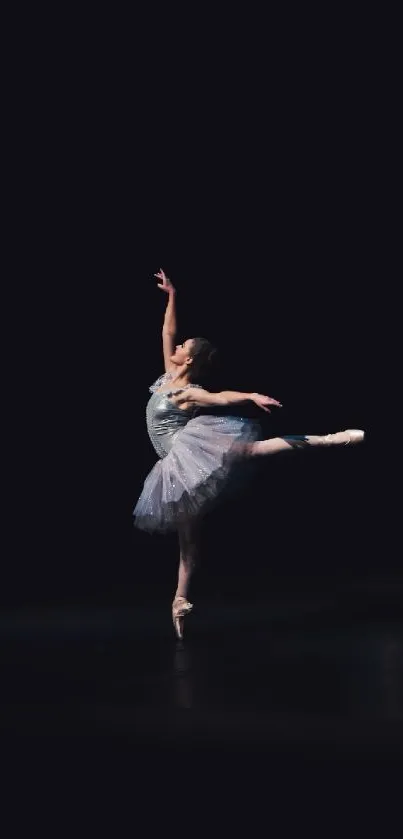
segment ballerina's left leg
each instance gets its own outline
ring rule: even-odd
[[[271,438],[246,445],[245,454],[252,457],[259,456],[264,456],[299,449],[312,447],[342,445],[356,444],[364,441],[365,433],[360,430],[348,430],[338,432],[334,434],[322,435],[289,435],[282,437]]]

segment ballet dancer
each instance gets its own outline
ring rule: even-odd
[[[268,414],[273,407],[281,408],[281,402],[266,395],[233,391],[210,392],[200,384],[209,368],[216,351],[206,338],[190,338],[176,346],[176,290],[161,268],[154,276],[159,280],[158,286],[168,297],[162,332],[165,371],[150,388],[151,395],[146,410],[147,427],[150,439],[159,459],[147,477],[133,514],[135,526],[151,533],[178,531],[180,552],[177,585],[172,605],[173,625],[178,638],[183,639],[185,619],[194,608],[188,599],[190,583],[199,558],[199,536],[202,519],[225,495],[228,490],[241,487],[248,470],[242,468],[253,459],[303,448],[357,444],[364,440],[364,432],[360,430],[347,430],[325,435],[291,435],[260,440],[257,423],[251,418],[211,413],[201,414],[200,409],[225,408],[250,401]]]

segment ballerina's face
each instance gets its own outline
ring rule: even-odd
[[[193,344],[193,339],[188,339],[182,344],[177,345],[175,351],[171,357],[171,361],[180,367],[188,362],[191,363],[191,355]]]

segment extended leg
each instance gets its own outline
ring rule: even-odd
[[[324,446],[345,445],[363,442],[365,436],[363,431],[355,430],[339,431],[335,434],[321,435],[289,435],[282,437],[278,437],[252,443],[247,446],[247,453],[251,456],[264,456],[272,454],[304,448]]]

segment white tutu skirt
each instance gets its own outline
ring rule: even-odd
[[[151,533],[175,530],[181,525],[203,516],[219,502],[243,488],[252,475],[252,460],[248,458],[245,445],[258,439],[260,435],[260,426],[255,420],[234,416],[215,416],[206,414],[193,418],[174,436],[171,448],[165,457],[157,462],[147,477],[141,494],[133,513],[135,526]]]

